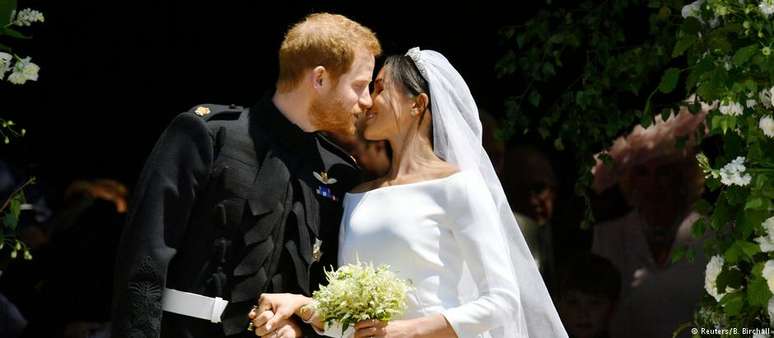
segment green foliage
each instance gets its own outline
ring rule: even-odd
[[[570,8],[546,8],[521,26],[504,27],[502,39],[510,48],[495,66],[501,76],[519,79],[523,85],[507,100],[504,136],[535,133],[574,153],[581,165],[575,191],[586,199],[591,180],[590,169],[594,162],[593,155],[609,147],[613,140],[638,123],[646,127],[652,123],[654,114],[668,114],[670,108],[685,104],[693,114],[700,110],[700,101],[713,105],[707,116],[707,139],[720,140],[721,148],[710,158],[700,153],[696,159],[706,177],[707,190],[717,199],[701,201],[694,206],[703,217],[694,226],[693,237],[703,238],[706,255],[724,258],[724,266],[716,281],[719,292],[732,288],[719,302],[709,296],[701,303],[695,319],[695,327],[768,327],[769,320],[766,308],[771,295],[767,282],[768,277],[762,273],[764,264],[772,259],[772,253],[762,251],[767,236],[774,240],[774,137],[763,120],[774,117],[774,17],[763,13],[760,1],[710,0],[691,4],[680,1],[652,0],[645,5],[636,1],[582,1]],[[688,258],[693,252],[684,248],[675,248],[673,260]],[[690,95],[696,94],[693,102],[680,102]],[[587,211],[587,224],[594,217]],[[632,34],[645,28],[646,34]]]
[[[558,151],[567,150],[575,153],[579,164],[579,178],[575,191],[585,199],[591,180],[590,169],[595,163],[593,155],[610,144],[611,140],[641,121],[649,123],[652,117],[640,111],[651,91],[659,82],[658,73],[671,62],[671,54],[675,40],[673,23],[682,3],[675,1],[651,1],[645,16],[641,1],[598,1],[588,0],[579,2],[572,8],[546,8],[522,25],[504,27],[501,32],[502,40],[508,49],[496,64],[496,70],[501,77],[514,79],[524,85],[505,101],[506,117],[501,136],[508,138],[518,134],[535,134],[551,142]],[[677,83],[680,71],[676,70],[662,81],[663,90],[672,90]],[[651,28],[647,36],[634,36],[625,32],[638,29],[637,24]],[[588,212],[584,224],[588,225],[594,217]]]

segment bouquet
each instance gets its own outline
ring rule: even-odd
[[[321,288],[313,293],[315,311],[321,321],[328,325],[339,323],[342,327],[342,333],[350,326],[362,320],[373,320],[388,321],[403,314],[406,308],[406,294],[411,289],[407,282],[398,278],[394,273],[389,270],[389,266],[383,265],[375,268],[372,264],[364,264],[358,261],[357,264],[349,264],[338,269],[325,272],[329,284]]]

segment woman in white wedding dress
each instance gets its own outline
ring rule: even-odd
[[[389,322],[364,321],[345,332],[344,336],[365,337],[475,337],[509,338],[522,337],[547,338],[567,336],[506,200],[501,186],[481,143],[481,125],[475,103],[464,80],[443,55],[433,51],[413,48],[405,56],[389,56],[374,82],[373,108],[367,113],[364,134],[367,140],[387,140],[392,150],[391,166],[387,176],[360,185],[345,196],[338,256],[339,265],[360,261],[388,265],[401,278],[411,281],[413,289],[408,298],[408,309],[403,317]],[[275,334],[270,326],[295,313],[329,336],[342,336],[341,328],[325,327],[302,310],[312,299],[298,295],[264,295],[261,302],[270,304],[275,318],[251,313],[257,334]]]

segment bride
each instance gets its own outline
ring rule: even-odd
[[[388,265],[401,278],[412,282],[414,289],[407,298],[408,309],[402,318],[388,322],[362,321],[343,335],[359,337],[490,337],[495,338],[528,337],[546,338],[567,336],[515,220],[490,161],[483,149],[481,128],[476,105],[464,80],[443,55],[434,51],[412,48],[406,55],[388,57],[374,83],[373,106],[366,116],[364,135],[367,140],[387,140],[392,150],[391,168],[386,176],[360,185],[345,196],[338,256],[341,265],[362,261]],[[282,294],[263,294],[261,300],[262,314],[256,309],[249,314],[258,336],[281,336],[276,330],[279,322],[297,314],[320,332],[333,337],[342,335],[340,327],[326,327],[307,309],[311,299],[302,295]]]

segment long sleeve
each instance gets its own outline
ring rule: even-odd
[[[200,187],[206,184],[213,159],[213,142],[204,121],[192,113],[184,113],[175,118],[161,136],[147,160],[137,185],[127,223],[122,238],[117,257],[113,313],[114,319],[112,337],[139,337],[154,338],[160,336],[162,315],[161,298],[166,283],[167,267],[184,235]]]
[[[442,313],[460,338],[474,337],[486,331],[503,326],[513,315],[515,311],[521,311],[519,292],[513,271],[505,237],[501,232],[500,219],[497,209],[486,186],[483,182],[471,177],[463,181],[460,191],[452,192],[450,199],[451,231],[458,246],[459,253],[464,260],[478,292],[478,298],[446,310]]]

